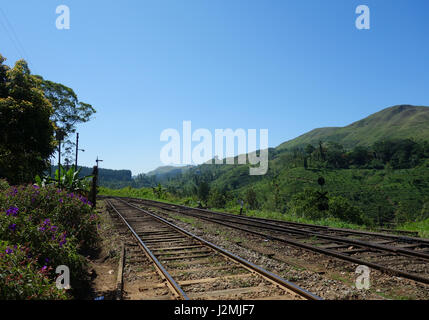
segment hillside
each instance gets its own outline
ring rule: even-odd
[[[188,165],[186,166],[161,166],[147,173],[146,172],[146,176],[160,176],[167,175],[171,177],[180,173],[186,172],[189,168],[193,167],[192,165]]]
[[[164,187],[182,197],[195,195],[197,184],[202,181],[207,181],[215,199],[221,192],[227,200],[226,206],[234,206],[238,199],[247,199],[250,189],[256,192],[255,198],[259,208],[271,212],[285,212],[291,209],[290,205],[294,197],[307,189],[318,190],[317,180],[322,175],[326,181],[325,189],[331,197],[341,196],[362,211],[364,215],[374,223],[390,222],[402,219],[409,220],[419,219],[428,216],[429,198],[429,186],[427,178],[429,174],[429,107],[395,106],[383,110],[342,128],[319,128],[281,145],[269,151],[269,170],[265,176],[250,176],[248,165],[236,165],[230,166],[205,164],[191,168],[185,173],[175,178],[161,182]],[[315,147],[310,154],[303,150],[294,151],[294,147],[305,146],[310,143]],[[323,143],[323,154],[320,153],[318,143],[321,139]],[[337,142],[344,146],[334,145],[329,142]],[[404,140],[408,138],[419,142]]]
[[[348,148],[358,145],[367,146],[384,139],[401,139],[410,138],[418,140],[429,140],[429,107],[405,105],[399,105],[384,109],[363,119],[344,127],[334,127],[318,128],[289,141],[283,143],[276,148],[279,150],[290,149],[297,147],[302,147],[308,144],[317,144],[320,140],[325,141],[330,141],[339,143]]]
[[[200,197],[199,188],[206,182],[210,193],[205,202],[210,206],[235,208],[238,199],[252,201],[254,207],[265,212],[291,213],[299,207],[298,202],[309,197],[308,190],[318,191],[320,187],[317,182],[319,177],[323,176],[326,182],[324,188],[330,198],[342,204],[342,208],[356,207],[370,224],[381,224],[402,221],[414,221],[429,217],[429,107],[395,106],[383,110],[342,128],[319,128],[269,150],[269,169],[267,174],[262,176],[249,176],[249,165],[218,165],[204,164],[197,166],[186,167],[183,171],[176,167],[162,167],[146,175],[140,175],[129,185],[133,187],[142,186],[146,187],[155,186],[159,183],[167,190],[180,198]],[[296,150],[295,147],[305,147],[309,144],[313,144],[312,148]],[[324,142],[319,146],[318,141]]]

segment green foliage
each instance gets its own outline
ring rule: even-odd
[[[91,204],[85,197],[58,189],[53,186],[40,187],[28,185],[29,186],[11,187],[0,192],[0,241],[7,242],[9,246],[25,247],[25,251],[29,260],[31,257],[31,266],[25,272],[31,273],[32,269],[43,270],[44,275],[49,279],[51,286],[55,286],[55,267],[61,265],[65,265],[69,267],[71,274],[71,285],[75,293],[82,287],[85,276],[85,259],[78,253],[94,247],[98,240],[97,226],[98,216],[91,208]],[[33,289],[44,291],[43,287],[46,281],[38,278],[39,287]],[[25,299],[27,296],[21,294],[20,299]],[[6,297],[14,293],[6,292]],[[4,274],[5,270],[1,269],[0,274]]]
[[[30,182],[36,174],[40,174],[46,169],[48,164],[47,160],[54,150],[55,145],[53,137],[54,127],[50,120],[53,110],[51,105],[40,89],[40,80],[31,74],[26,62],[22,60],[17,61],[13,68],[9,68],[2,63],[6,60],[0,55],[0,156],[0,177],[5,177],[11,184],[18,184],[24,182]]]
[[[316,191],[309,189],[307,189],[302,192],[295,194],[292,198],[291,202],[289,203],[289,207],[293,215],[310,219],[315,220],[321,219],[328,216],[326,212],[322,210],[319,210],[319,206],[320,202]]]
[[[257,198],[257,194],[253,188],[249,188],[246,193],[246,195],[245,200],[251,210],[254,210],[259,208],[259,203]]]
[[[74,143],[68,139],[70,135],[76,132],[76,125],[80,123],[84,123],[89,121],[91,117],[96,111],[91,105],[80,101],[74,91],[70,88],[62,84],[43,79],[41,76],[36,76],[39,80],[39,85],[45,96],[51,103],[53,110],[51,118],[57,128],[62,130],[65,132],[64,145],[64,155],[67,157],[65,162],[73,162],[71,158],[73,150]]]
[[[391,139],[404,139],[429,140],[429,128],[427,124],[429,121],[429,108],[422,106],[400,105],[387,108],[344,127],[328,127],[315,129],[294,139],[283,143],[276,148],[279,150],[291,150],[298,147],[304,147],[309,144],[315,145],[321,140],[339,143],[348,148],[354,147],[358,145],[363,146],[369,146],[380,140]]]
[[[353,206],[349,200],[340,196],[334,196],[329,199],[329,214],[334,218],[347,222],[355,224],[360,224],[360,225],[364,224],[364,218],[363,220],[364,215],[362,210],[357,207]]]
[[[165,198],[165,194],[166,194],[164,189],[162,188],[161,184],[158,184],[158,186],[153,188],[152,187],[153,193],[156,197],[158,199],[163,199]]]
[[[60,170],[57,169],[55,172],[54,178],[47,176],[40,178],[40,176],[36,175],[35,180],[36,184],[40,187],[50,184],[54,184],[57,188],[61,188],[72,192],[83,194],[88,194],[90,187],[92,176],[88,176],[82,177],[80,175],[81,167],[76,171],[73,165],[69,170],[65,170],[63,166],[60,166]]]
[[[197,191],[197,195],[200,201],[203,203],[207,204],[208,196],[209,198],[210,189],[209,184],[205,181],[203,181],[199,183]]]
[[[34,299],[41,300],[63,300],[68,298],[64,290],[59,290],[53,285],[51,280],[48,275],[52,271],[52,267],[44,269],[39,267],[36,260],[29,257],[29,248],[20,245],[15,247],[8,244],[8,242],[0,241],[0,300],[30,300]]]
[[[226,204],[227,200],[227,196],[225,192],[222,192],[217,189],[212,189],[211,191],[210,189],[208,200],[208,206],[212,208],[224,208]]]

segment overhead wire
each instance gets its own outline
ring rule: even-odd
[[[0,22],[2,26],[16,50],[19,56],[27,61],[30,66],[33,67],[33,65],[30,60],[28,55],[17,34],[12,24],[9,20],[6,14],[2,8],[0,6],[0,19],[1,17]]]

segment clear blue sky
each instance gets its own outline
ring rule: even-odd
[[[193,129],[238,128],[269,129],[269,144],[273,147],[317,127],[346,125],[388,106],[400,104],[429,105],[429,1],[345,0],[314,1],[306,0],[156,0],[114,1],[52,0],[34,1],[14,0],[1,2],[0,6],[14,30],[14,34],[6,33],[3,24],[7,23],[0,12],[0,53],[6,57],[10,66],[23,55],[29,60],[32,72],[73,88],[81,100],[92,104],[98,110],[95,119],[79,127],[81,146],[87,151],[80,155],[80,164],[92,166],[97,155],[104,160],[101,167],[117,169],[131,169],[134,174],[151,170],[160,165],[159,154],[164,143],[159,138],[161,131],[167,128],[181,129],[182,120],[191,120]],[[362,3],[371,9],[371,30],[355,29],[355,8]],[[56,6],[67,4],[71,11],[71,30],[56,30]],[[15,34],[24,48],[18,50],[10,38]]]

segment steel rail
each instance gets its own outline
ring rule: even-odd
[[[125,224],[131,232],[145,252],[148,257],[153,261],[159,273],[166,279],[169,286],[177,296],[184,300],[189,300],[189,298],[183,290],[172,277],[165,269],[159,261],[141,239],[132,227],[121,214],[114,206],[109,200],[105,200],[114,211],[115,211]]]
[[[324,239],[336,242],[340,242],[358,246],[396,253],[396,254],[400,253],[404,256],[412,257],[416,257],[424,259],[429,260],[429,254],[412,250],[406,249],[399,247],[383,245],[355,239],[351,239],[339,236],[328,235],[314,231],[298,229],[298,228],[282,226],[277,224],[265,222],[261,222],[251,219],[234,215],[228,215],[229,218],[245,221],[249,221],[254,223],[258,223],[260,225],[254,225],[246,223],[240,222],[233,222],[238,224],[256,227],[274,231],[283,232],[288,232],[294,234],[316,236],[317,238]],[[163,208],[161,209],[177,212],[187,215],[198,217],[200,216],[191,213],[187,213],[175,210],[171,208],[167,208],[160,206],[156,206]],[[218,218],[213,217],[212,219],[224,221]]]
[[[410,279],[422,283],[429,284],[429,279],[421,276],[403,271],[398,270],[375,263],[368,261],[355,258],[349,256],[332,250],[320,248],[315,246],[309,245],[290,239],[281,238],[258,232],[248,229],[239,227],[226,223],[222,221],[217,221],[220,219],[210,218],[196,215],[188,214],[199,218],[225,226],[242,231],[268,239],[290,244],[299,247],[324,254],[342,259],[348,261],[361,265],[366,265],[369,267],[394,275]]]
[[[134,205],[120,199],[118,200],[146,214],[163,223],[196,240],[218,252],[228,257],[232,260],[240,264],[245,266],[252,271],[270,280],[276,284],[282,286],[307,299],[312,300],[322,300],[321,298],[302,288],[284,279],[279,276],[268,271],[232,253],[227,250],[220,247],[177,226],[170,222],[156,215]]]
[[[316,229],[320,229],[328,231],[333,231],[342,232],[350,234],[350,233],[378,237],[382,237],[388,239],[395,239],[399,241],[411,242],[418,242],[424,245],[429,245],[429,239],[399,235],[395,235],[383,233],[368,231],[356,230],[316,225],[287,221],[283,221],[279,220],[262,218],[258,217],[242,217],[235,214],[209,210],[200,208],[196,208],[182,205],[158,201],[154,200],[133,198],[125,197],[120,198],[131,199],[134,201],[150,202],[155,203],[161,205],[173,206],[184,209],[198,211],[210,214],[213,214],[231,217],[237,217],[248,220],[257,221],[264,221],[277,224],[282,224],[293,225],[310,228]]]

